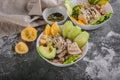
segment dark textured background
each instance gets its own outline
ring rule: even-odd
[[[24,55],[19,55],[15,54],[14,49],[15,43],[17,43],[20,39],[20,34],[8,36],[6,36],[0,39],[0,80],[120,80],[120,0],[111,0],[111,4],[113,8],[114,12],[114,14],[111,20],[105,24],[100,28],[89,32],[91,35],[89,42],[89,49],[87,55],[80,61],[76,63],[76,64],[69,67],[61,68],[53,66],[49,64],[41,58],[39,56],[37,52],[36,53],[36,48],[35,46],[36,42],[28,43],[30,50],[28,54]],[[41,33],[43,28],[41,27],[36,28],[39,30],[39,34]]]

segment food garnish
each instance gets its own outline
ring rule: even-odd
[[[30,42],[36,40],[37,36],[37,30],[34,28],[30,26],[26,27],[21,33],[21,38],[25,41]]]
[[[50,28],[51,28],[49,24],[47,24],[44,31],[44,35],[49,36],[51,35],[51,31]]]
[[[72,3],[68,0],[64,0],[65,5],[67,9],[67,10],[69,13],[71,15],[73,11],[73,7]]]
[[[29,50],[27,45],[25,44],[27,43],[21,42],[20,42],[16,44],[15,49],[16,53],[19,54],[26,54],[28,51]]]
[[[54,36],[58,34],[56,33],[60,33],[60,29],[57,23],[58,22],[54,22],[51,27],[51,34]]]

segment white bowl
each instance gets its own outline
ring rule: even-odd
[[[43,17],[46,22],[50,24],[54,23],[51,21],[49,21],[47,20],[48,16],[52,14],[53,13],[59,12],[60,13],[64,16],[64,20],[63,20],[57,23],[59,24],[63,24],[67,18],[68,16],[65,8],[61,6],[57,6],[57,7],[46,8],[43,12]]]
[[[44,60],[53,65],[59,67],[66,67],[74,64],[82,59],[86,54],[88,50],[88,43],[81,49],[83,50],[82,57],[79,58],[79,59],[72,63],[68,64],[60,64],[52,62],[43,57],[41,56],[43,55],[40,55]],[[43,34],[44,33],[41,33],[38,38],[36,44],[36,48],[40,46],[39,43],[40,39]],[[38,51],[38,50],[37,49],[37,51]]]
[[[106,23],[106,22],[110,20],[110,18],[102,23],[97,25],[87,25],[81,24],[71,19],[70,15],[67,11],[67,13],[72,22],[76,25],[80,27],[85,30],[91,30],[96,29],[100,27],[102,27],[102,25]],[[80,3],[84,3],[88,1],[89,0],[69,0],[72,2],[73,6],[79,5]],[[112,6],[108,3],[104,6],[105,8],[107,13],[113,13],[113,11]]]

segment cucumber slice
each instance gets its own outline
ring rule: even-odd
[[[66,21],[62,28],[62,34],[64,38],[66,38],[68,34],[74,27],[72,22],[70,21]]]
[[[81,31],[82,32],[80,27],[78,28],[79,27],[75,27],[75,28],[71,30],[68,34],[68,38],[73,41],[80,33],[81,35]]]
[[[74,39],[75,43],[76,41],[78,45],[81,49],[88,41],[89,37],[89,33],[85,31],[83,32]]]
[[[73,10],[73,6],[70,0],[65,0],[64,3],[67,9],[67,10],[71,16]]]

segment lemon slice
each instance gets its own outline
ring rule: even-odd
[[[50,36],[51,34],[50,28],[51,30],[51,28],[49,24],[47,24],[44,31],[44,35],[46,35]]]
[[[17,54],[26,54],[28,51],[29,50],[27,45],[23,42],[19,42],[15,47],[15,52],[16,50]]]
[[[57,23],[58,22],[54,22],[51,27],[51,33],[53,36],[58,35],[56,34],[60,32],[60,29]]]
[[[31,27],[28,27],[24,29],[21,33],[21,37],[24,41],[28,41],[29,42],[34,41],[37,37],[37,30],[35,28]]]

